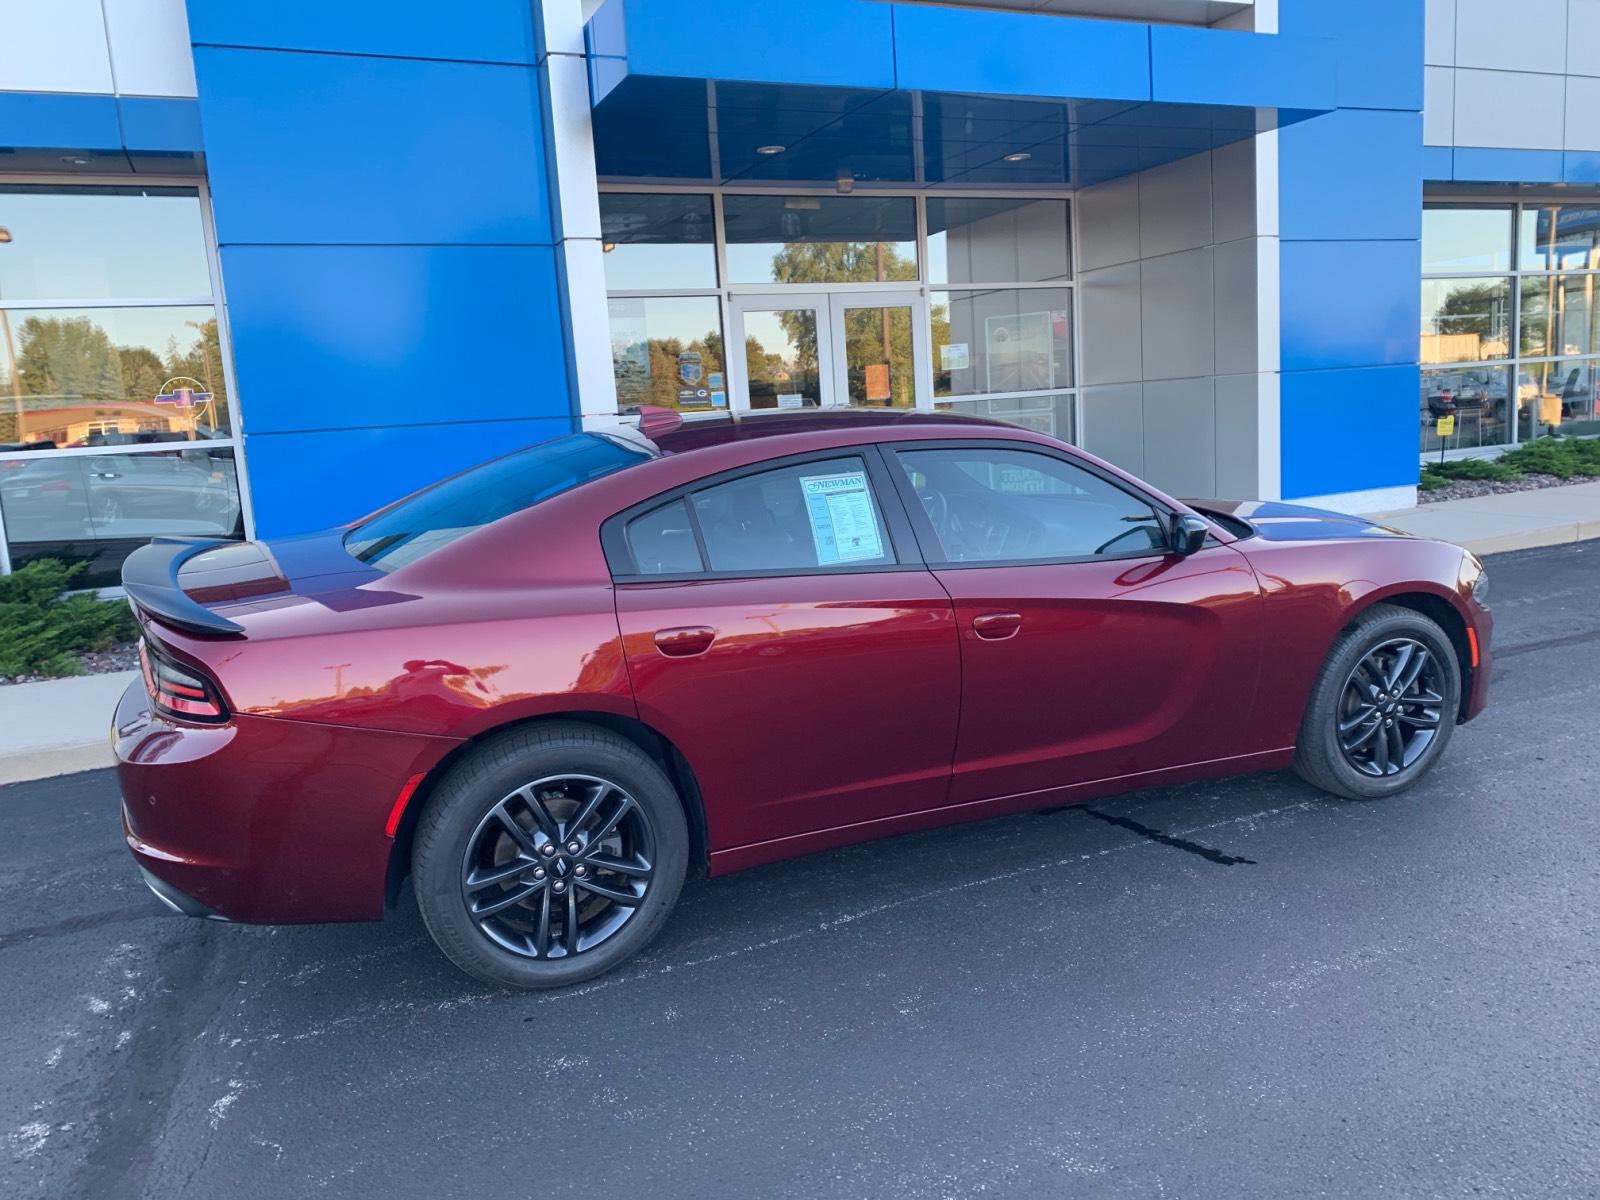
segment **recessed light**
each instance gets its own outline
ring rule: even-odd
[[[786,146],[777,144],[759,146],[756,153],[769,156],[779,154],[786,150]]]
[[[59,161],[65,165],[76,166],[86,166],[90,164],[90,159],[78,156],[62,156]]]
[[[1031,158],[1031,153],[1024,151],[1009,154],[1004,156],[1004,161],[1013,163],[1025,161]]]

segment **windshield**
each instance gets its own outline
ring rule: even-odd
[[[345,546],[359,560],[388,571],[401,567],[479,528],[594,479],[652,458],[649,449],[603,435],[579,434],[555,439],[493,460],[441,482],[385,510],[346,533]]]

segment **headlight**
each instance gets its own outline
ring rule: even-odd
[[[1474,601],[1481,607],[1488,608],[1489,584],[1488,574],[1480,559],[1469,553],[1463,565],[1463,581]]]

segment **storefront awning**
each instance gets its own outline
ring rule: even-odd
[[[861,0],[811,0],[801,5],[761,5],[725,0],[604,0],[586,27],[597,163],[602,178],[760,184],[852,182],[937,187],[1079,187],[1135,172],[1318,115],[1335,107],[1333,45],[1326,39]]]

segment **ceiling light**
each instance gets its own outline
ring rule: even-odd
[[[835,180],[836,193],[843,195],[849,195],[853,190],[855,180],[851,171],[841,168]]]
[[[1019,151],[1004,156],[1004,161],[1009,162],[1022,162],[1031,158],[1031,153],[1024,151]]]
[[[770,144],[757,147],[757,153],[763,155],[774,155],[782,153],[786,150],[786,146],[777,144]]]

